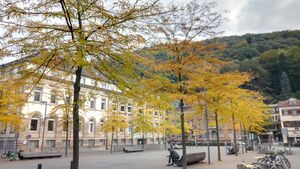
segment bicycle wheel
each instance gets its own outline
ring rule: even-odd
[[[2,159],[6,159],[7,158],[7,154],[6,153],[2,153],[1,156]]]
[[[276,169],[287,169],[282,165],[278,165],[277,164]]]
[[[291,165],[288,159],[286,158],[284,158],[284,162],[288,168],[289,169],[291,168]]]

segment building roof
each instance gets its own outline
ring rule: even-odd
[[[289,99],[282,101],[281,100],[278,104],[278,107],[300,107],[300,100],[293,98],[289,98]]]

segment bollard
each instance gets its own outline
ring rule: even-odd
[[[42,169],[42,164],[38,164],[37,169]]]
[[[70,164],[70,169],[73,169],[73,161],[71,161]]]

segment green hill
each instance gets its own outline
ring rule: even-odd
[[[252,82],[246,87],[263,92],[267,98],[267,102],[274,102],[291,96],[300,98],[300,31],[282,31],[278,32],[259,34],[248,34],[240,36],[231,36],[207,40],[206,43],[219,42],[226,44],[225,50],[221,51],[218,56],[219,57],[224,60],[230,61],[231,62],[223,67],[222,71],[237,71],[235,70],[251,72],[255,75],[255,77]]]
[[[266,103],[272,103],[291,97],[296,97],[300,99],[300,31],[296,30],[294,31],[286,31],[258,34],[247,34],[240,36],[232,36],[217,38],[206,40],[201,43],[220,43],[226,45],[225,49],[221,51],[217,51],[216,57],[229,62],[229,63],[222,67],[222,72],[235,71],[249,72],[253,73],[254,77],[250,84],[243,86],[250,89],[260,91],[266,96]],[[167,53],[162,51],[146,56],[154,59],[163,60],[169,57]],[[145,51],[139,52],[145,56]]]

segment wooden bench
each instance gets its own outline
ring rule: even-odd
[[[136,148],[126,147],[128,148],[123,147],[123,152],[128,153],[138,152],[142,152],[145,150],[141,148]]]
[[[186,158],[187,162],[187,165],[199,162],[204,160],[206,156],[206,153],[205,152],[201,152],[199,153],[195,153],[187,154]],[[182,166],[182,162],[183,158],[181,156],[180,160],[174,160],[173,163],[177,166]]]
[[[20,152],[19,154],[19,158],[20,160],[27,159],[45,158],[49,158],[60,157],[63,155],[57,152]]]

